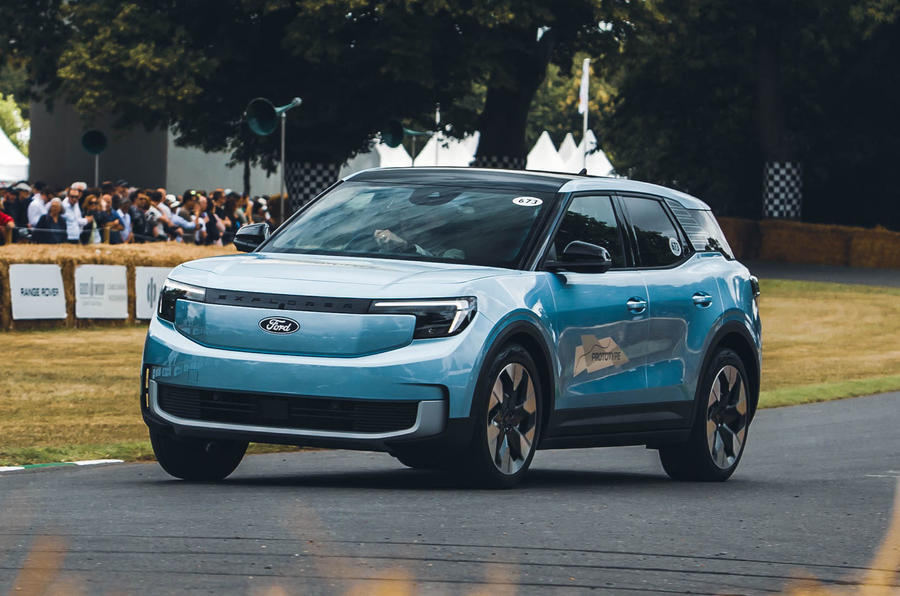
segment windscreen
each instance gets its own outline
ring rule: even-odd
[[[261,251],[422,260],[512,268],[519,262],[528,240],[554,197],[553,193],[490,189],[443,185],[390,185],[351,181],[340,185],[319,199],[264,245]]]

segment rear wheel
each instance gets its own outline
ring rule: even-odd
[[[739,356],[731,349],[721,349],[713,358],[704,372],[698,391],[697,410],[690,439],[683,445],[661,448],[659,452],[662,464],[669,477],[678,480],[723,481],[730,477],[739,463],[745,447],[750,420],[749,393],[745,368]]]
[[[175,477],[191,481],[207,481],[222,480],[235,470],[241,461],[248,446],[247,442],[223,440],[212,440],[178,437],[172,434],[150,431],[151,442],[157,461],[166,472]]]
[[[527,350],[517,344],[510,344],[499,352],[489,366],[487,374],[483,376],[475,395],[473,405],[475,428],[464,471],[473,473],[476,481],[481,485],[494,488],[506,488],[514,486],[524,477],[531,462],[540,437],[541,397],[536,365]]]

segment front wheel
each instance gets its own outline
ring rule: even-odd
[[[748,398],[747,376],[743,362],[735,352],[729,349],[722,349],[716,353],[705,370],[698,388],[697,407],[691,436],[688,442],[682,445],[661,448],[659,452],[662,465],[669,476],[676,480],[724,481],[732,475],[741,459],[746,444],[750,417]]]
[[[248,446],[247,442],[223,440],[212,440],[178,437],[173,434],[151,431],[150,436],[151,442],[157,461],[166,472],[175,477],[190,481],[209,481],[222,480],[233,472],[241,461]]]
[[[509,488],[521,481],[530,465],[540,437],[541,425],[541,394],[536,365],[527,350],[517,344],[509,344],[502,349],[488,366],[487,372],[480,380],[474,398],[473,407],[475,426],[472,442],[468,450],[465,469],[474,475],[474,479],[481,485],[492,488]]]

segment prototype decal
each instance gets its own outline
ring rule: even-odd
[[[576,347],[575,354],[573,376],[577,376],[583,372],[593,373],[608,367],[625,365],[629,360],[624,352],[610,336],[599,340],[593,335],[581,335],[582,344]]]
[[[677,256],[681,256],[682,252],[682,247],[680,243],[677,238],[671,237],[669,239],[669,248],[673,255]]]
[[[534,207],[542,204],[543,200],[536,197],[523,196],[513,198],[512,202],[517,205],[522,206]]]

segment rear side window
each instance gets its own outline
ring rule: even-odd
[[[688,210],[676,201],[667,198],[667,203],[672,212],[686,234],[695,252],[719,252],[729,260],[734,259],[733,253],[719,225],[711,211],[707,210]]]
[[[636,238],[641,265],[645,267],[660,267],[672,265],[682,260],[684,250],[678,232],[659,201],[644,198],[628,197],[625,202],[629,216]]]
[[[710,211],[700,210],[692,210],[690,213],[703,231],[702,242],[704,248],[697,250],[721,252],[727,259],[734,259],[733,252],[716,220]]]
[[[604,247],[611,255],[614,269],[626,266],[621,231],[609,196],[579,196],[574,197],[561,222],[549,255],[551,260],[558,258],[569,243],[577,240]]]

